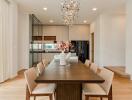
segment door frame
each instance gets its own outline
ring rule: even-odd
[[[91,51],[90,49],[91,57],[91,61],[94,62],[94,45],[95,47],[94,40],[94,32],[90,34],[91,36]]]

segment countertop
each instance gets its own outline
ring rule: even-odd
[[[30,51],[30,53],[61,53],[61,51],[51,51],[39,50],[33,50],[35,51]],[[67,50],[65,53],[69,53]],[[72,52],[70,53],[74,53],[76,52]]]

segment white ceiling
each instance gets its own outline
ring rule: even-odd
[[[43,24],[50,24],[49,21],[50,20],[54,20],[54,23],[51,24],[63,24],[63,20],[61,15],[60,4],[62,0],[16,0],[19,5],[19,8],[25,12],[27,12],[31,14],[35,14],[38,18]],[[124,13],[125,11],[125,1],[127,0],[78,0],[80,3],[80,10],[78,16],[78,20],[76,20],[75,24],[84,24],[83,21],[83,20],[87,20],[88,21],[87,24],[89,24],[101,13],[106,11],[106,12],[110,11],[111,13],[111,11],[115,13]],[[92,8],[94,8],[94,7],[98,8],[98,10],[94,12],[93,10],[92,12]],[[46,7],[49,9],[46,11],[44,11],[43,8]]]

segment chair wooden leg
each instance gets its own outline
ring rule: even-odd
[[[56,92],[54,92],[54,98],[56,98]]]
[[[34,100],[36,100],[36,96],[34,96]]]
[[[101,98],[100,96],[100,100],[103,100],[102,96]]]
[[[111,86],[108,96],[108,100],[113,100],[113,99],[112,96],[113,98],[112,93],[112,86]]]
[[[85,100],[89,100],[89,96],[85,95]]]
[[[53,100],[53,95],[49,95],[49,99],[52,100]]]
[[[108,100],[112,100],[112,97],[108,97]]]
[[[26,88],[26,100],[30,100],[30,95],[27,85]]]

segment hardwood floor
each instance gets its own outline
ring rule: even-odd
[[[15,78],[11,80],[8,80],[7,82],[0,84],[0,100],[25,100],[25,92],[26,94],[25,89],[26,91],[25,85],[25,81],[23,75],[24,74],[19,74],[18,77]],[[132,81],[127,80],[129,79],[122,78],[118,76],[115,76],[113,83],[113,100],[132,100]],[[48,97],[37,97],[37,99],[35,100],[49,100]],[[90,98],[90,100],[100,100],[97,98]],[[103,100],[107,100],[105,97]],[[33,100],[33,98],[30,99]]]

